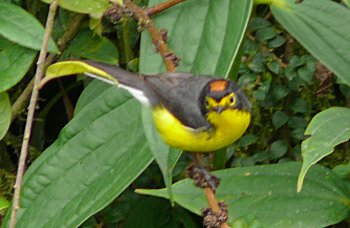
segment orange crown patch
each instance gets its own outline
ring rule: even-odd
[[[210,91],[213,92],[219,92],[224,91],[227,87],[228,82],[225,80],[216,80],[218,81],[214,81],[210,83]]]

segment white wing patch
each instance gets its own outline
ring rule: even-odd
[[[118,87],[126,90],[136,99],[141,103],[147,106],[151,106],[149,99],[145,96],[143,91],[130,87],[120,84],[119,83]]]
[[[148,98],[145,96],[143,91],[130,87],[121,84],[117,84],[113,81],[108,79],[97,76],[88,72],[85,72],[84,74],[92,78],[94,78],[112,85],[117,85],[119,88],[127,90],[131,95],[141,103],[147,106],[151,106],[151,104]]]

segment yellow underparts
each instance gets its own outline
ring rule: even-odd
[[[227,109],[220,113],[213,112],[209,113],[207,117],[209,122],[215,127],[211,130],[197,130],[186,127],[166,109],[161,107],[153,108],[153,119],[156,127],[159,132],[162,139],[168,144],[173,147],[192,152],[210,152],[229,145],[241,137],[246,130],[250,122],[250,113],[246,111]]]

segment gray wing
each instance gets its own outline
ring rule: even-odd
[[[160,76],[144,76],[145,83],[156,96],[153,100],[160,99],[154,105],[161,103],[177,118],[186,126],[195,129],[203,128],[208,129],[212,126],[206,119],[204,115],[202,114],[199,101],[201,92],[206,84],[214,78],[206,76],[200,76],[198,77],[188,73],[166,73]]]

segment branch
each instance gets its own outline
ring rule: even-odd
[[[158,4],[152,7],[147,9],[147,12],[148,16],[151,16],[158,13],[163,11],[175,5],[184,1],[186,0],[168,0],[168,1]]]
[[[17,213],[20,207],[19,202],[20,195],[21,191],[26,159],[27,158],[29,142],[32,128],[35,109],[36,104],[37,104],[40,80],[43,77],[45,64],[45,58],[47,54],[47,49],[53,26],[55,14],[58,7],[58,0],[53,0],[50,6],[47,20],[45,30],[43,41],[37,65],[36,73],[34,79],[34,85],[28,109],[28,113],[21,150],[16,179],[14,189],[15,187],[12,209],[11,208],[10,228],[15,228],[16,222]]]
[[[130,0],[125,0],[124,3],[127,10],[131,11],[135,17],[140,23],[142,25],[147,29],[152,39],[152,41],[156,48],[159,52],[163,59],[165,65],[168,72],[175,72],[177,63],[179,59],[177,58],[173,52],[169,50],[165,40],[164,37],[164,33],[163,33],[156,28],[153,22],[148,15],[145,9],[141,8],[135,4]]]
[[[66,49],[69,42],[74,38],[80,27],[82,23],[85,16],[84,14],[73,14],[75,15],[71,17],[70,22],[66,29],[64,34],[58,39],[57,44],[61,52]]]
[[[203,188],[204,193],[209,205],[210,209],[211,210],[205,209],[202,211],[205,222],[203,223],[212,223],[210,222],[217,223],[219,219],[227,220],[227,206],[223,203],[218,203],[218,202],[215,196],[215,190],[221,181],[215,176],[211,174],[207,169],[203,167],[202,161],[202,157],[200,153],[196,153],[194,156],[195,167],[189,169],[189,177],[194,181],[196,186]],[[228,228],[230,227],[227,222],[221,222],[219,223],[221,228]]]

